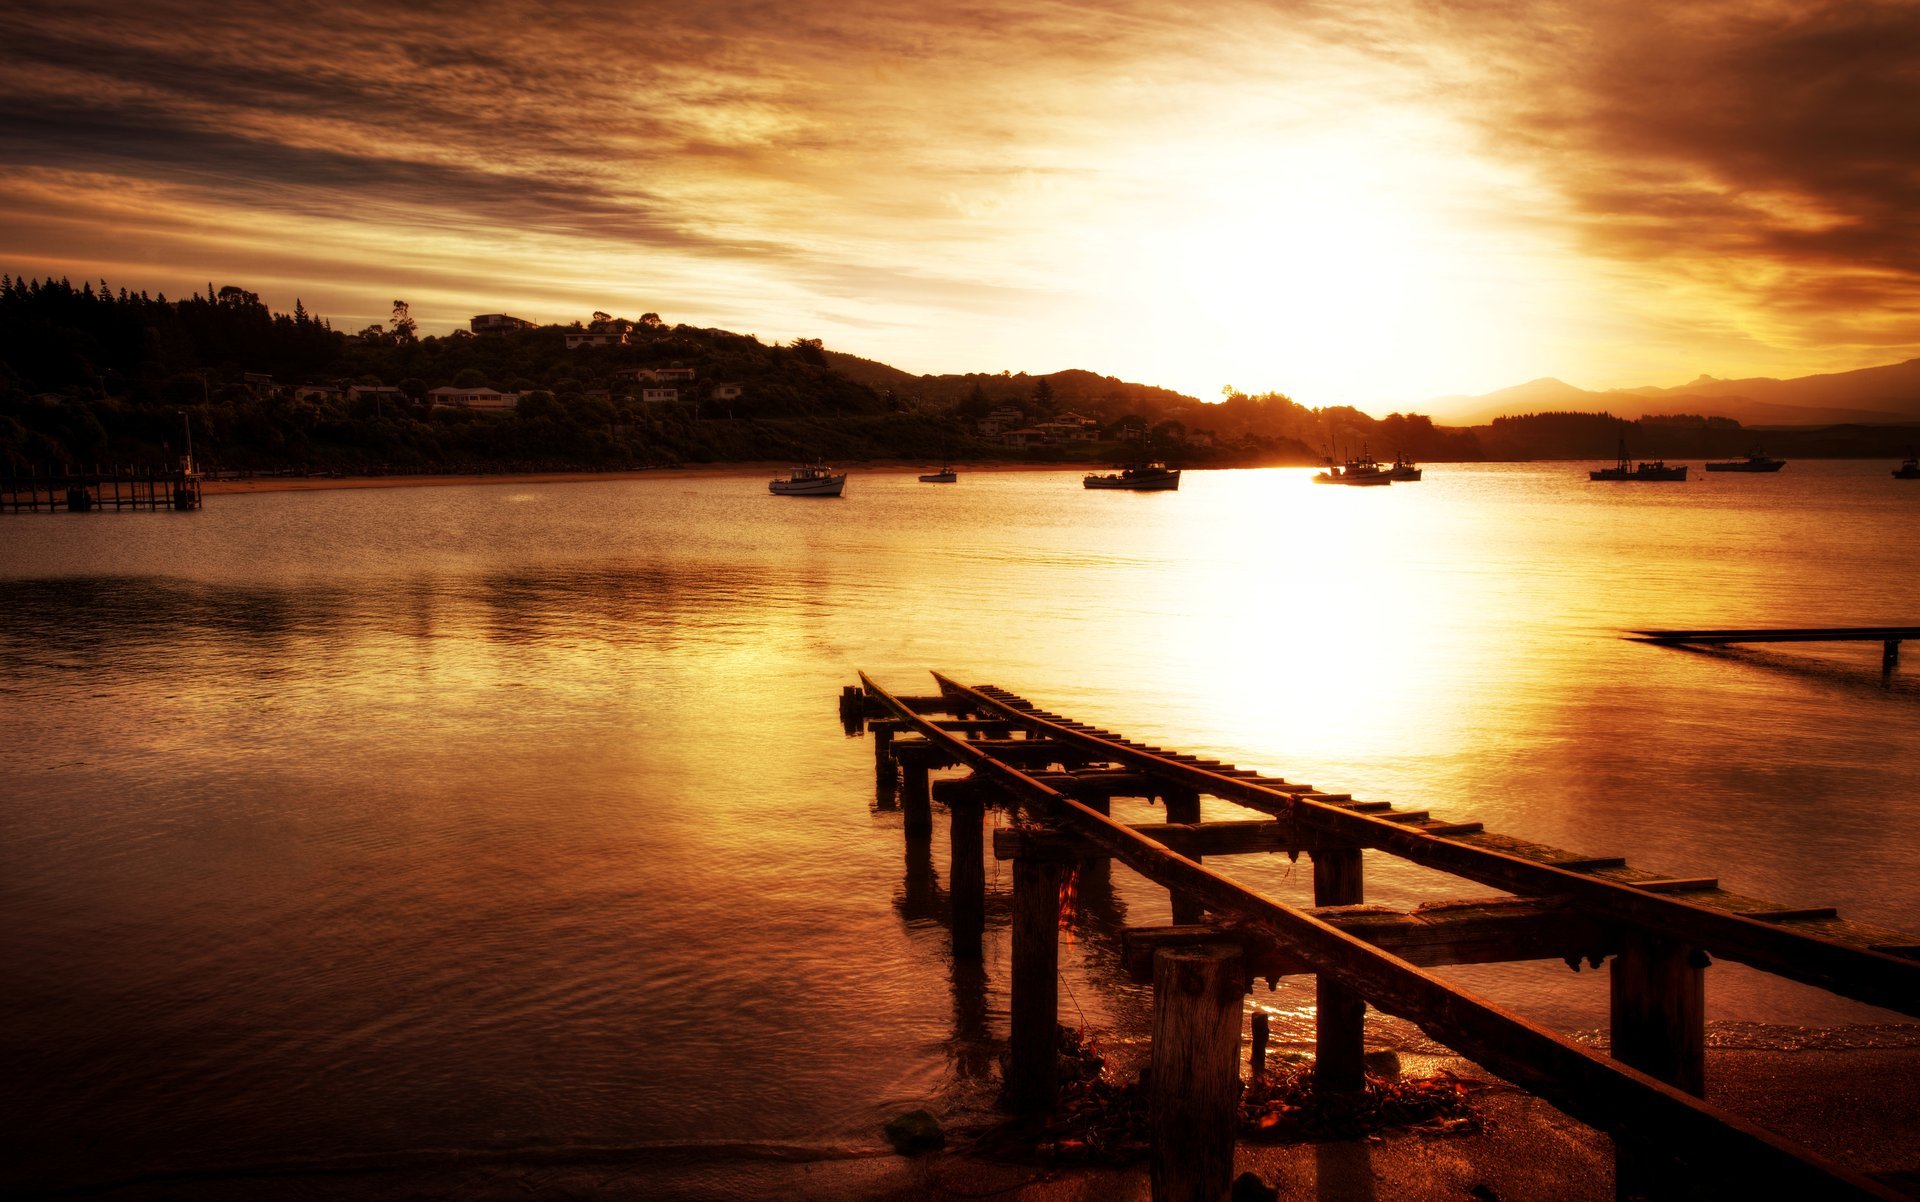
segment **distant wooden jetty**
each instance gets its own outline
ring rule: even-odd
[[[1723,629],[1686,630],[1637,630],[1629,633],[1639,640],[1664,645],[1717,645],[1788,642],[1880,642],[1883,646],[1882,669],[1889,674],[1898,667],[1900,645],[1904,640],[1920,639],[1920,626],[1881,626],[1877,627]]]
[[[864,675],[840,697],[849,732],[871,731],[881,803],[901,807],[909,852],[930,842],[936,801],[951,811],[950,936],[955,960],[980,961],[986,912],[982,828],[986,808],[1005,809],[1019,821],[993,833],[993,855],[1012,862],[1010,1037],[1005,1100],[1017,1112],[1045,1111],[1056,1098],[1058,940],[1063,870],[1074,864],[1121,862],[1170,892],[1174,925],[1128,928],[1123,959],[1135,979],[1154,983],[1150,1171],[1155,1201],[1222,1198],[1232,1175],[1242,998],[1257,977],[1316,976],[1316,1090],[1349,1095],[1364,1089],[1364,1015],[1367,1004],[1415,1023],[1430,1036],[1614,1138],[1620,1197],[1686,1195],[1705,1182],[1715,1194],[1895,1199],[1906,1196],[1705,1101],[1705,972],[1715,956],[1908,1015],[1920,1015],[1920,939],[1841,918],[1833,907],[1780,904],[1723,890],[1716,878],[1642,870],[1618,856],[1580,854],[1487,831],[1481,823],[1440,818],[1145,744],[1055,714],[994,686],[969,687],[936,673],[939,695],[897,696]],[[1431,966],[1546,959],[1610,967],[1611,1057],[1524,1019],[1425,970]],[[1364,905],[1364,852],[1384,853],[1513,895],[1429,903],[1408,911]],[[1281,852],[1311,856],[1316,907],[1307,910],[1275,900],[1201,863],[1205,858]],[[1114,796],[1159,799],[1166,822],[1122,825],[1109,816]],[[1201,821],[1203,794],[1262,814],[1252,821]],[[950,767],[968,775],[934,780],[932,772]]]
[[[64,469],[44,474],[36,472],[0,476],[0,512],[60,512],[198,510],[202,504],[200,475],[187,469],[116,467],[88,470]]]

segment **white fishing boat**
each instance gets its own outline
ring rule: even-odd
[[[846,473],[835,474],[830,468],[820,464],[795,466],[786,480],[776,479],[769,482],[769,492],[778,495],[820,497],[841,497],[847,478]]]

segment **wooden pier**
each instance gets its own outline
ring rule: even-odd
[[[183,511],[200,509],[202,502],[200,475],[184,469],[114,467],[89,470],[69,469],[43,474],[35,472],[0,476],[0,512],[89,512],[110,510]]]
[[[1063,865],[1117,860],[1170,892],[1174,925],[1127,930],[1123,955],[1130,973],[1154,984],[1150,1174],[1155,1202],[1220,1199],[1231,1177],[1235,1132],[1241,999],[1256,979],[1310,973],[1317,979],[1316,1090],[1339,1095],[1364,1089],[1363,1016],[1368,1005],[1411,1021],[1433,1038],[1614,1138],[1619,1197],[1691,1196],[1703,1181],[1730,1195],[1897,1199],[1904,1195],[1705,1101],[1704,973],[1717,956],[1907,1014],[1920,1014],[1920,939],[1841,918],[1833,908],[1786,905],[1722,890],[1716,878],[1643,870],[1616,856],[1583,855],[1487,831],[1480,822],[1447,820],[1140,743],[1057,715],[994,686],[969,687],[936,673],[938,696],[895,696],[864,675],[840,697],[843,721],[872,731],[881,796],[898,796],[909,846],[931,840],[933,803],[950,808],[952,947],[956,963],[979,962],[984,914],[981,825],[988,806],[1013,812],[1019,823],[994,832],[992,854],[1012,863],[1010,1024],[1005,1101],[1015,1111],[1044,1111],[1056,1097],[1058,929]],[[1542,959],[1610,966],[1611,1057],[1528,1021],[1424,971],[1432,966]],[[1364,904],[1365,853],[1388,853],[1513,895],[1432,903],[1404,912]],[[1267,896],[1218,871],[1222,857],[1281,852],[1312,857],[1315,907],[1303,910]],[[1159,798],[1165,824],[1121,824],[1108,816],[1112,797]],[[1261,814],[1251,821],[1201,821],[1203,794]],[[968,775],[934,780],[931,773],[953,767]]]
[[[1920,626],[1884,626],[1880,627],[1675,630],[1641,630],[1630,632],[1637,640],[1663,645],[1716,645],[1797,642],[1880,642],[1883,648],[1882,667],[1884,673],[1892,673],[1898,666],[1900,644],[1905,640],[1920,639]]]

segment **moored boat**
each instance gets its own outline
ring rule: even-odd
[[[1684,481],[1687,477],[1688,466],[1684,465],[1669,467],[1661,460],[1634,463],[1627,455],[1624,438],[1620,444],[1620,456],[1616,467],[1593,470],[1589,473],[1590,481],[1656,482],[1665,481]]]
[[[1388,473],[1392,480],[1399,482],[1419,482],[1422,478],[1422,470],[1416,464],[1397,455],[1393,465],[1388,469]]]
[[[1370,455],[1363,451],[1361,456],[1349,459],[1342,465],[1335,465],[1331,456],[1326,457],[1327,468],[1313,476],[1314,483],[1360,486],[1389,485],[1396,479],[1392,469],[1371,459]],[[1414,479],[1419,478],[1416,468]]]
[[[1742,459],[1723,461],[1710,461],[1705,464],[1705,470],[1709,472],[1776,472],[1785,466],[1786,461],[1768,456],[1758,450],[1752,450]]]
[[[1088,489],[1113,489],[1139,491],[1178,490],[1181,471],[1170,468],[1161,462],[1154,462],[1125,466],[1116,474],[1088,474],[1083,479],[1083,486]]]
[[[934,483],[952,483],[957,482],[957,474],[950,465],[943,465],[938,472],[926,474],[920,474],[917,478],[919,482]]]
[[[831,469],[821,464],[795,466],[786,480],[775,479],[769,482],[769,492],[778,495],[821,497],[841,497],[846,481],[846,473],[835,474]]]
[[[1893,470],[1892,475],[1894,479],[1907,479],[1920,480],[1920,456],[1914,455],[1913,448],[1909,447],[1907,456],[1900,467]]]
[[[1316,473],[1312,478],[1314,483],[1356,486],[1376,486],[1391,485],[1395,478],[1387,470],[1357,470],[1352,466],[1337,466],[1329,465],[1328,469]]]

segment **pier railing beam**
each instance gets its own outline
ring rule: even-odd
[[[1013,866],[1014,883],[1010,988],[1010,1040],[1006,1092],[1007,1106],[1017,1113],[1032,1113],[1052,1106],[1056,1091],[1058,934],[1061,865],[1041,860],[1015,859]]]
[[[1364,1089],[1364,1038],[1365,998],[1324,972],[1316,977],[1316,1041],[1315,1088],[1324,1093],[1358,1093]],[[1316,906],[1359,904],[1364,901],[1364,870],[1361,850],[1345,849],[1311,852]]]
[[[1239,1057],[1244,964],[1238,948],[1217,945],[1160,950],[1155,954],[1152,1045],[1149,1081],[1150,1178],[1153,1202],[1217,1202],[1227,1194],[1232,1178],[1240,1090]]]
[[[985,882],[983,836],[984,805],[977,794],[950,803],[950,876],[952,952],[956,960],[979,961],[982,956],[985,902]]]
[[[1705,1097],[1704,996],[1706,956],[1696,948],[1648,932],[1626,932],[1610,967],[1610,1048],[1613,1058],[1698,1097]],[[1681,1194],[1678,1179],[1683,1171],[1668,1157],[1657,1154],[1629,1137],[1615,1136],[1616,1198],[1631,1199]]]

